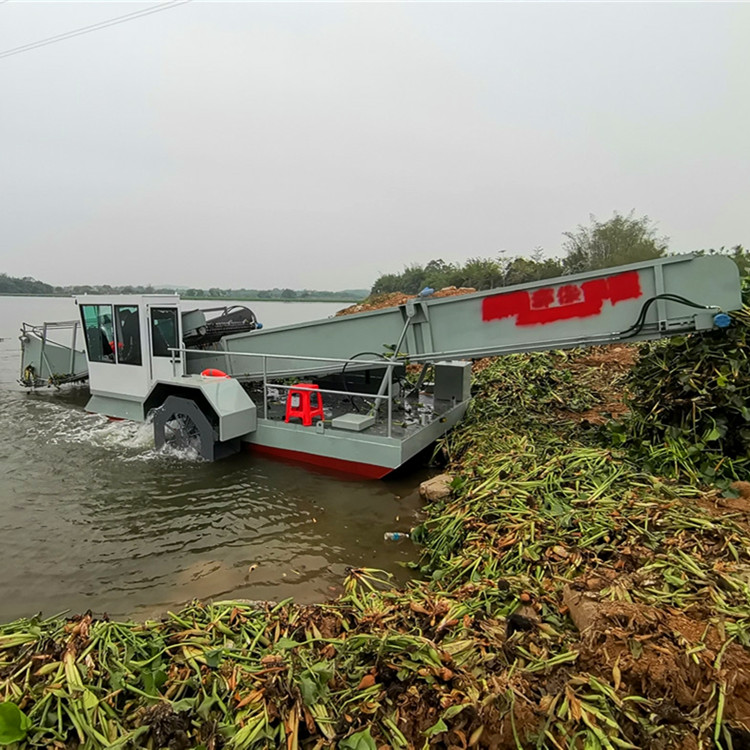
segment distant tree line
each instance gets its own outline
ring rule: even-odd
[[[430,260],[425,266],[414,264],[406,267],[403,272],[381,275],[370,290],[372,295],[394,292],[416,294],[426,287],[439,289],[450,286],[469,287],[481,290],[537,281],[549,278],[654,259],[668,255],[668,238],[659,236],[653,223],[647,216],[636,218],[632,213],[625,215],[616,212],[610,220],[598,221],[593,215],[588,226],[579,225],[575,230],[564,234],[562,258],[546,258],[543,249],[538,248],[528,257],[519,256],[507,257],[502,253],[496,258],[470,258],[463,264],[446,263],[441,259]],[[730,255],[738,265],[743,276],[750,273],[750,254],[740,245],[728,249],[723,247],[716,250],[699,250],[698,253],[718,253]]]
[[[172,294],[177,293],[186,298],[257,300],[314,300],[321,299],[337,301],[359,301],[368,294],[368,290],[362,289],[337,291],[295,290],[289,288],[259,289],[222,289],[214,287],[206,289],[196,288],[160,287],[137,285],[114,286],[109,284],[91,285],[54,286],[29,277],[19,278],[0,273],[0,294],[37,295],[54,295],[65,296],[87,294]]]
[[[615,212],[611,219],[600,221],[592,216],[588,226],[580,225],[573,231],[564,233],[561,258],[545,257],[544,251],[538,247],[529,257],[500,255],[496,258],[471,257],[464,263],[447,263],[441,259],[430,260],[425,266],[414,264],[406,267],[402,272],[382,275],[375,281],[369,293],[373,295],[394,292],[416,294],[426,287],[439,289],[450,286],[471,287],[480,290],[537,281],[549,278],[654,259],[668,255],[668,238],[658,235],[654,223],[647,216],[635,217],[633,212],[626,215]],[[179,293],[183,298],[302,301],[311,300],[358,301],[368,295],[367,289],[349,289],[340,291],[296,290],[289,288],[258,289],[184,288],[175,287],[90,285],[53,286],[29,277],[17,278],[0,273],[0,294],[61,295],[86,294],[128,294]],[[743,276],[750,275],[750,253],[739,244],[730,248],[698,250],[699,254],[719,253],[733,257]]]
[[[55,289],[50,285],[30,277],[16,278],[3,273],[0,276],[0,294],[20,294],[39,295],[52,294]]]
[[[364,289],[335,291],[305,289],[300,291],[289,288],[257,289],[222,289],[213,287],[208,289],[192,288],[180,292],[183,297],[243,299],[271,300],[284,301],[325,299],[347,301],[358,301],[368,294],[368,290]]]

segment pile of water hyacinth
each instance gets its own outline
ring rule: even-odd
[[[655,475],[656,460],[649,461],[648,440],[656,457],[671,448],[635,409],[612,432],[608,415],[621,414],[623,389],[653,357],[670,357],[661,345],[644,350],[632,372],[633,348],[505,357],[477,369],[469,418],[440,447],[455,477],[450,498],[428,506],[414,536],[421,549],[416,579],[404,590],[394,590],[384,574],[363,568],[350,571],[342,598],[327,605],[197,603],[157,621],[126,623],[91,617],[22,620],[0,627],[0,744],[60,748],[337,748],[353,750],[384,748],[741,748],[750,737],[750,484],[718,489],[699,477]],[[707,389],[700,409],[716,421]],[[627,435],[614,448],[612,435]],[[680,451],[690,435],[681,431]],[[628,427],[635,413],[639,429]]]

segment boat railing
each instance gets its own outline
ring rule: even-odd
[[[81,355],[83,351],[77,351],[76,347],[79,342],[79,331],[81,324],[79,320],[46,322],[41,325],[22,323],[20,339],[22,346],[22,370],[20,382],[29,388],[47,384],[57,385],[81,380],[87,377],[87,367],[75,371],[79,364],[77,355]],[[67,337],[67,342],[59,340]]]
[[[246,352],[225,352],[230,357],[249,357],[261,360],[263,389],[263,417],[268,420],[269,389],[291,390],[295,385],[269,381],[268,360],[288,360],[314,363],[320,365],[354,365],[358,368],[369,367],[386,368],[377,394],[322,388],[315,389],[317,393],[362,398],[374,400],[373,413],[376,417],[380,405],[384,400],[387,405],[387,438],[392,437],[393,419],[393,374],[395,367],[403,363],[386,357],[380,360],[343,359],[339,358],[281,354]],[[206,351],[177,347],[170,347],[172,359],[173,373],[177,375],[177,366],[182,354],[206,355]]]

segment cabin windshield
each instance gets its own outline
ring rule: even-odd
[[[152,353],[154,357],[169,357],[173,355],[168,349],[179,347],[178,338],[177,308],[151,308],[151,335]]]
[[[142,365],[139,316],[138,307],[134,305],[119,305],[114,307],[117,326],[119,344],[117,354],[117,360],[119,364]]]
[[[104,362],[115,363],[115,358],[114,354],[117,346],[113,321],[111,305],[98,305],[82,304],[81,309],[81,314],[86,337],[89,362]]]

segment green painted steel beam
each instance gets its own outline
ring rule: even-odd
[[[489,355],[648,339],[712,328],[715,313],[741,309],[739,272],[732,259],[722,256],[679,256],[461,296],[409,300],[405,305],[376,311],[338,317],[225,337],[221,343],[225,353],[209,352],[187,355],[188,370],[195,373],[207,367],[220,367],[234,376],[257,380],[263,378],[263,358],[232,355],[276,355],[265,362],[266,375],[272,378],[301,373],[340,371],[343,364],[305,363],[277,357],[284,354],[345,360],[359,356],[372,361],[374,355],[391,353],[398,344],[398,353],[412,360],[475,358]],[[642,313],[642,327],[632,330]],[[678,301],[679,296],[695,307]]]

